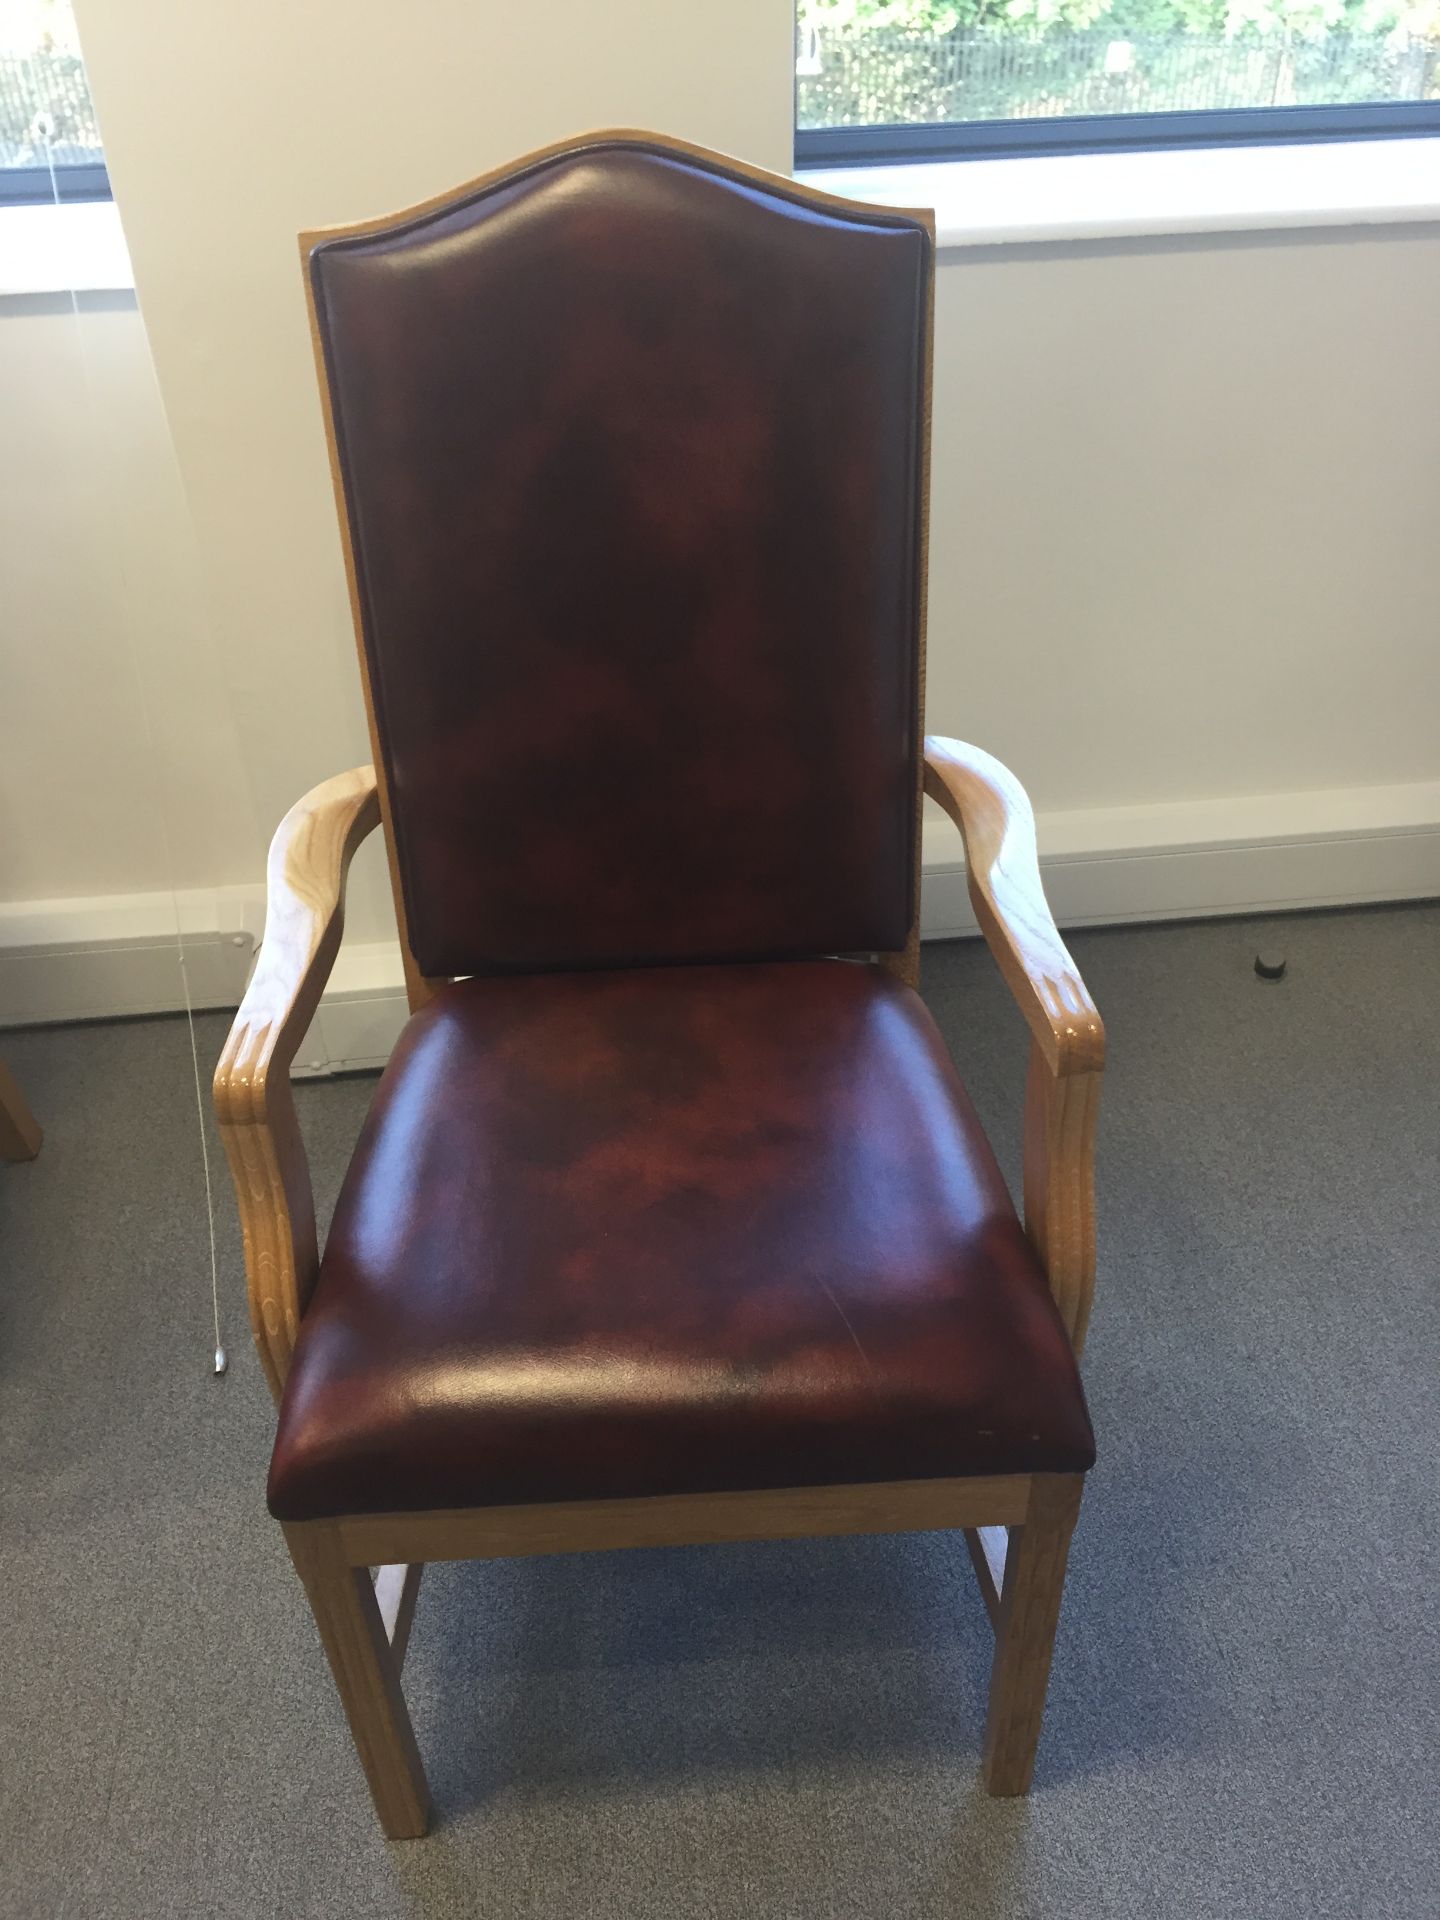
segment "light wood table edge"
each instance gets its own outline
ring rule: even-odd
[[[38,1155],[43,1139],[42,1131],[13,1075],[4,1061],[0,1058],[0,1159],[14,1163],[32,1160]]]

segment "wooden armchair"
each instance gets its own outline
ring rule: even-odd
[[[426,1560],[944,1527],[965,1529],[996,1637],[984,1774],[995,1794],[1029,1786],[1070,1535],[1094,1446],[1076,1366],[1094,1279],[1090,1182],[1103,1028],[1046,910],[1025,795],[996,761],[949,739],[920,744],[933,239],[929,217],[849,204],[659,136],[606,133],[563,143],[409,213],[301,241],[376,758],[303,799],[274,839],[266,941],[214,1083],[241,1211],[254,1335],[280,1411],[268,1496],[305,1586],[385,1832],[422,1834],[429,1800],[399,1675]],[[349,857],[377,820],[386,828],[413,1014],[378,1089],[321,1257],[288,1071],[336,952]],[[970,890],[986,937],[1032,1029],[1022,1225],[945,1047],[918,996],[917,836],[922,782],[965,835]]]

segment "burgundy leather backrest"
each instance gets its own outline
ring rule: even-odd
[[[604,136],[537,159],[437,210],[313,247],[311,270],[411,948],[426,975],[831,953],[903,947],[913,914],[924,401],[930,237],[904,215],[824,211],[698,155]]]

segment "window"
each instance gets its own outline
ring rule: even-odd
[[[797,0],[797,160],[804,165],[1139,146],[1204,145],[1231,140],[1313,139],[1440,131],[1440,0]]]
[[[69,0],[0,0],[0,201],[43,201],[109,198],[108,178]]]

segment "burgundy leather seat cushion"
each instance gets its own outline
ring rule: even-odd
[[[282,1408],[268,1489],[279,1518],[1089,1467],[1094,1444],[1071,1348],[979,1123],[922,1001],[876,968],[823,961],[477,979],[448,988],[409,1023],[379,1088],[335,1213],[315,1295],[300,1330]]]

